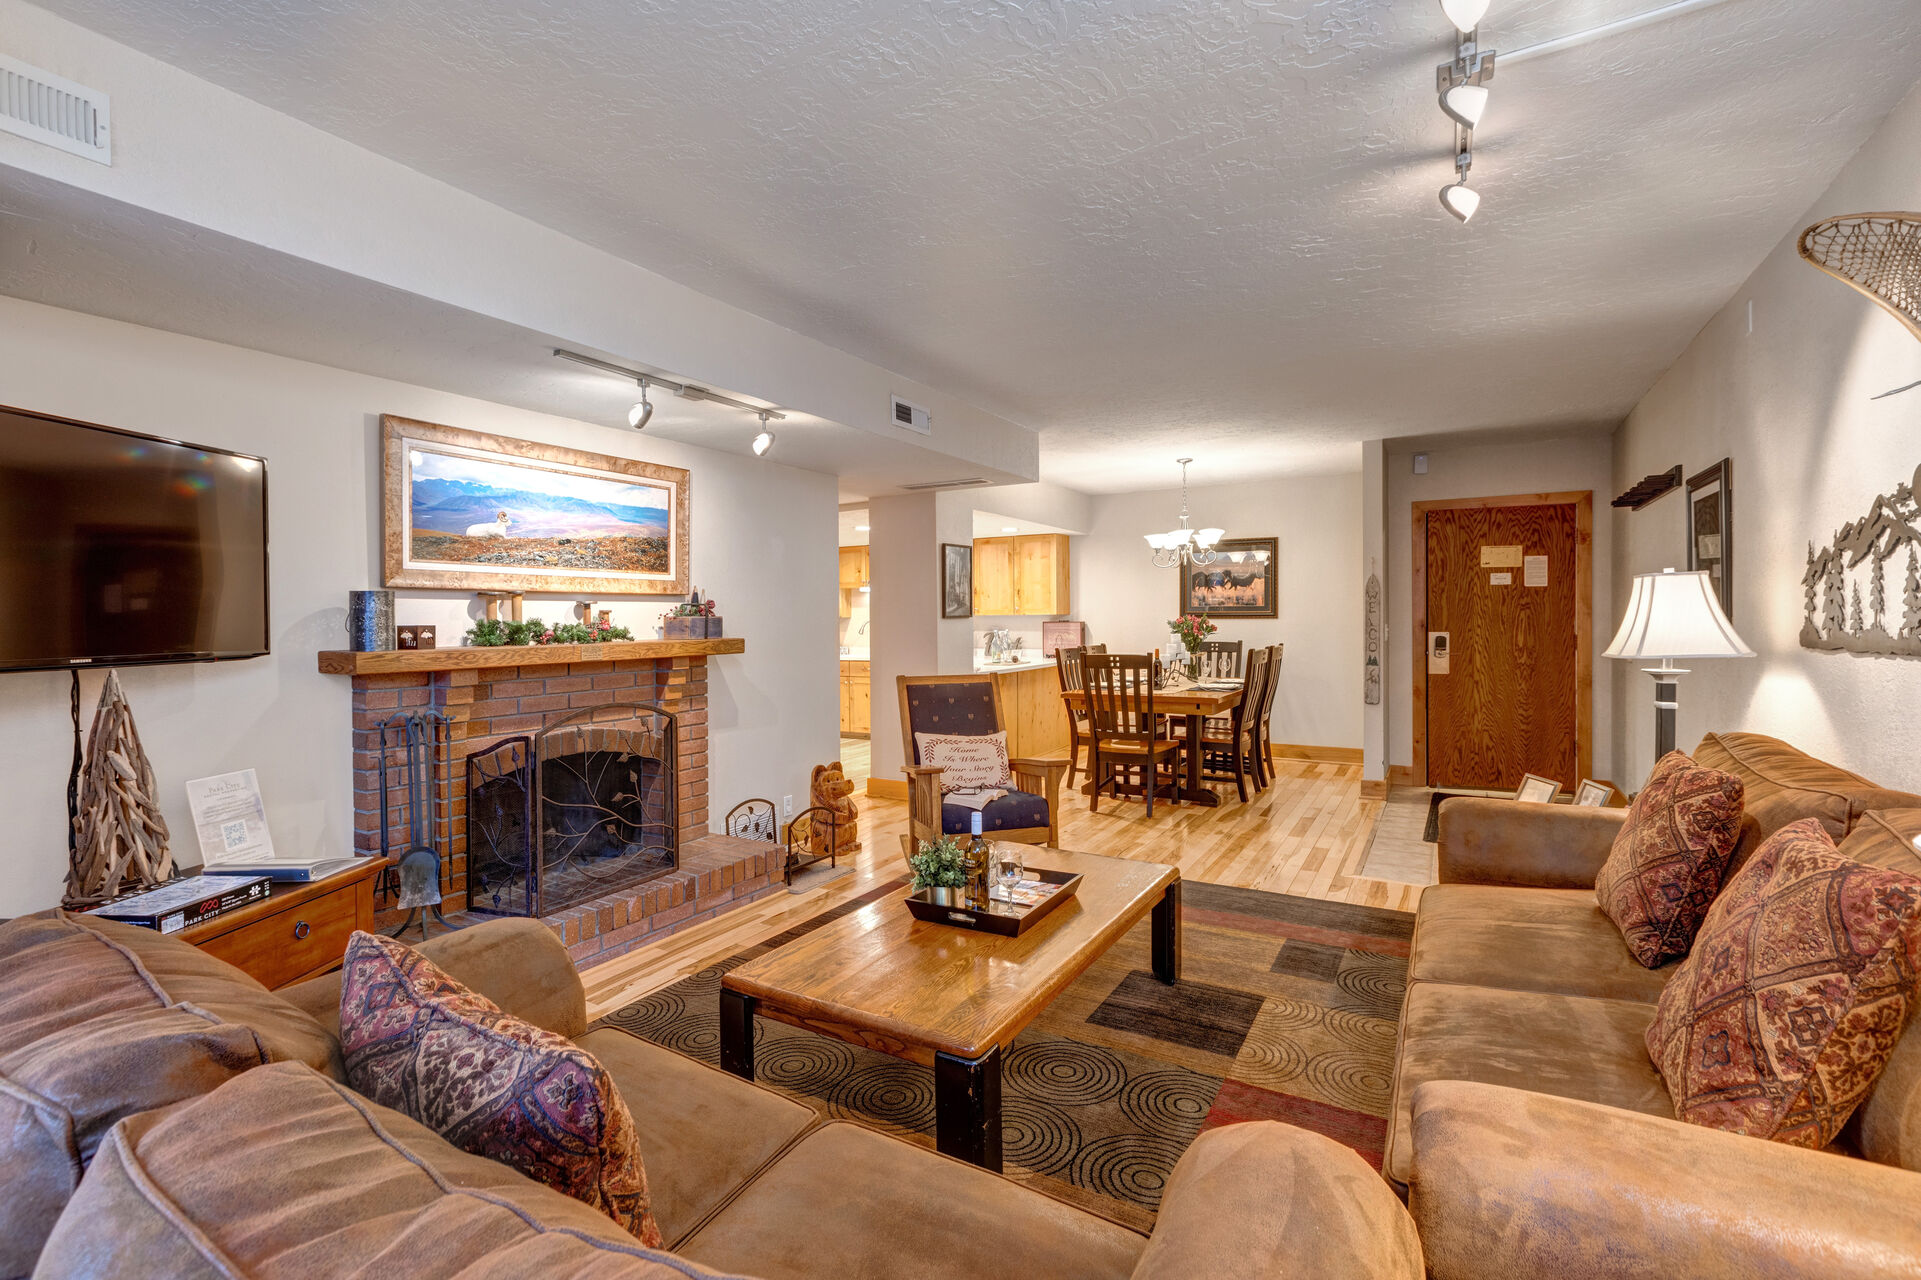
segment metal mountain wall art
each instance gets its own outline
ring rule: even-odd
[[[1798,241],[1799,254],[1814,266],[1861,292],[1898,318],[1916,338],[1921,339],[1921,212],[1884,212],[1847,215],[1826,219],[1805,229]]]
[[[1804,582],[1805,616],[1799,640],[1808,649],[1921,658],[1921,501],[1921,470],[1919,466],[1911,482],[1897,485],[1891,494],[1876,497],[1864,518],[1843,525],[1828,546],[1818,550],[1810,543]],[[1890,578],[1896,579],[1894,597],[1890,598]]]

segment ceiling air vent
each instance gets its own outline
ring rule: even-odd
[[[109,96],[0,54],[0,129],[105,164],[111,164]]]
[[[971,477],[963,479],[912,483],[899,485],[900,489],[908,491],[924,491],[984,486],[990,484],[987,479],[980,477]]]
[[[927,435],[931,435],[931,412],[925,408],[911,403],[897,396],[892,396],[892,420],[895,425]]]

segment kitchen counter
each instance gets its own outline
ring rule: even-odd
[[[1011,663],[1003,661],[988,663],[977,658],[973,667],[976,673],[1015,673],[1046,669],[1055,670],[1056,664],[1052,658],[1033,658]]]
[[[1055,661],[1037,658],[1015,663],[976,663],[975,673],[992,677],[997,684],[1010,755],[1016,758],[1067,758],[1072,744],[1066,712],[1061,698]]]

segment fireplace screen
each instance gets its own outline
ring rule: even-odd
[[[648,704],[617,704],[578,711],[550,721],[536,734],[502,739],[467,758],[467,834],[470,910],[496,914],[542,916],[582,904],[671,871],[677,866],[675,715]]]

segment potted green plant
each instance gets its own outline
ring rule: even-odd
[[[912,887],[915,891],[934,890],[933,897],[938,901],[948,901],[947,895],[956,890],[964,890],[968,879],[965,856],[960,842],[950,836],[944,835],[934,841],[921,843],[917,851],[908,860],[912,875]]]

